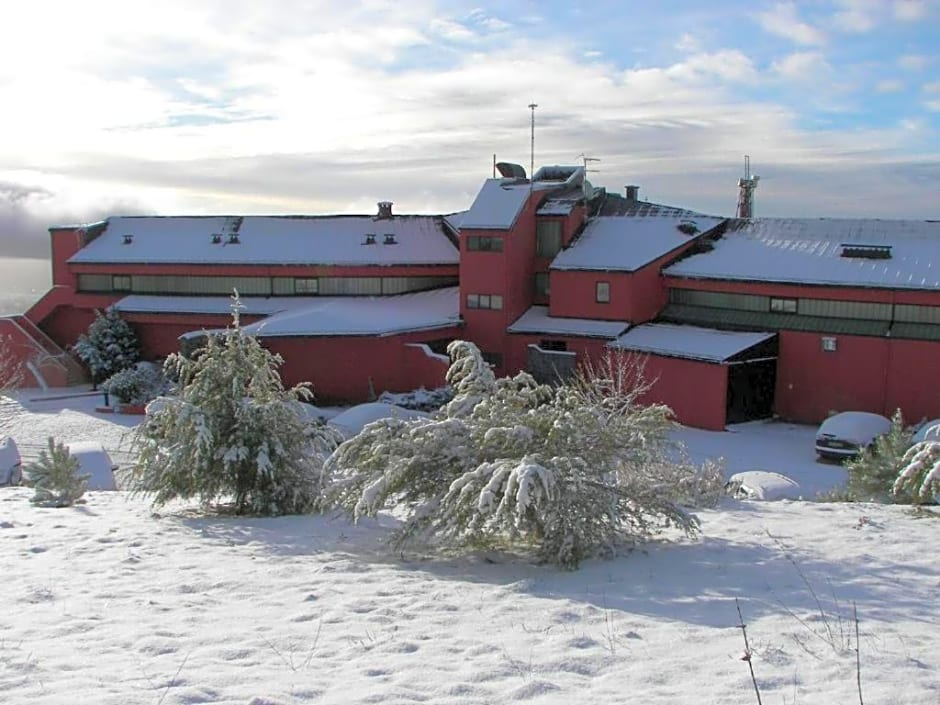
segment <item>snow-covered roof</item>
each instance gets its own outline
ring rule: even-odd
[[[549,334],[601,338],[614,338],[626,329],[631,323],[625,321],[611,321],[592,319],[553,317],[548,314],[548,307],[542,306],[534,306],[529,309],[506,330],[510,333]]]
[[[866,219],[798,219],[763,218],[746,221],[732,221],[726,233],[715,242],[713,250],[686,259],[665,269],[667,274],[684,277],[830,285],[919,289],[940,287],[940,221],[901,221]],[[843,256],[843,245],[890,248],[890,258],[881,259]]]
[[[633,328],[610,343],[609,347],[666,356],[713,362],[722,362],[749,348],[773,337],[776,333],[768,332],[734,332],[689,326],[653,323],[641,325]]]
[[[531,192],[530,182],[518,182],[512,179],[492,178],[486,180],[469,210],[464,213],[460,225],[461,230],[472,229],[510,229],[521,212]]]
[[[120,217],[108,218],[105,231],[68,260],[73,263],[146,263],[376,265],[406,265],[457,264],[459,251],[444,232],[442,220],[436,216],[397,215],[391,218],[377,219],[370,216],[290,216]],[[229,234],[237,229],[238,243],[229,242]],[[375,234],[374,244],[366,244],[366,234]],[[386,244],[386,234],[394,236],[394,244]]]
[[[617,216],[600,216],[591,220],[579,238],[556,256],[551,265],[552,270],[580,270],[635,271],[689,242],[692,238],[717,226],[723,219],[711,216],[681,217],[672,215],[658,216],[635,216],[628,214]],[[690,234],[679,229],[684,223],[696,230]]]
[[[244,330],[261,337],[328,336],[385,336],[408,332],[450,327],[459,324],[459,288],[453,287],[423,292],[383,297],[322,297],[310,300],[308,304],[280,312],[260,321],[244,326]]]

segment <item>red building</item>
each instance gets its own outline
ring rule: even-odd
[[[723,219],[639,200],[636,186],[621,196],[591,186],[582,167],[544,167],[528,180],[519,166],[500,165],[505,177],[488,179],[467,211],[447,216],[399,216],[383,201],[376,216],[113,218],[93,226],[52,229],[54,288],[23,317],[0,321],[16,334],[23,355],[52,384],[75,379],[47,359],[69,360],[63,352],[93,320],[95,310],[114,304],[139,333],[147,358],[159,358],[178,349],[180,337],[228,324],[231,289],[240,291],[246,328],[286,359],[282,372],[286,382],[311,381],[320,400],[361,401],[377,393],[441,385],[446,367],[445,344],[456,337],[474,341],[501,375],[526,369],[542,380],[569,374],[582,362],[611,350],[640,357],[653,386],[647,399],[670,404],[680,421],[704,428],[773,415],[814,424],[833,411],[856,409],[889,414],[900,407],[909,421],[940,416],[940,273],[932,264],[940,260],[940,222],[862,220]]]

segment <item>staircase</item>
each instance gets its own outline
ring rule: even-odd
[[[33,353],[23,359],[24,364],[30,366],[34,374],[44,369],[55,368],[60,372],[53,376],[62,381],[68,386],[80,384],[87,382],[87,375],[81,364],[69,353],[64,350],[29,319],[23,315],[12,315],[5,319],[15,330],[21,346],[32,349]]]

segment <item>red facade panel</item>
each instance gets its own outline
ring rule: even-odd
[[[720,431],[725,429],[727,401],[728,369],[725,365],[653,355],[645,356],[645,379],[653,384],[650,391],[639,400],[643,404],[656,403],[666,404],[673,410],[676,420],[685,425],[711,430]]]
[[[836,351],[824,351],[822,343],[823,334],[817,333],[782,331],[779,336],[779,358],[778,362],[775,411],[780,417],[804,423],[819,423],[833,412],[853,410],[886,414],[886,383],[889,373],[890,339],[847,335],[827,336],[836,338]]]

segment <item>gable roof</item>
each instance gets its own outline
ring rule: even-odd
[[[469,210],[464,213],[460,223],[460,229],[491,229],[506,230],[510,229],[521,212],[533,188],[528,181],[518,182],[512,179],[490,178],[485,181],[483,187],[478,194]]]
[[[421,265],[458,264],[459,252],[444,230],[442,219],[437,216],[397,215],[387,219],[376,219],[370,216],[293,216],[115,217],[107,219],[104,231],[70,259],[70,263],[261,264],[376,265]],[[364,245],[368,233],[375,234],[375,244]],[[237,231],[238,244],[230,243],[227,236]],[[384,244],[386,233],[394,236],[395,244]],[[220,241],[212,242],[215,234],[222,235]]]
[[[638,216],[629,211],[621,215],[596,217],[589,222],[581,235],[569,247],[558,254],[550,265],[552,270],[635,271],[669,253],[724,222],[722,218],[701,215],[691,216],[681,216],[673,214]],[[691,234],[679,230],[685,223],[697,229]]]
[[[731,221],[724,235],[715,241],[711,251],[692,256],[667,268],[664,273],[679,277],[886,288],[929,289],[940,287],[940,269],[935,265],[940,259],[940,221],[918,221],[859,219],[802,219],[763,218]],[[843,256],[843,245],[890,247],[890,258],[877,259]]]

